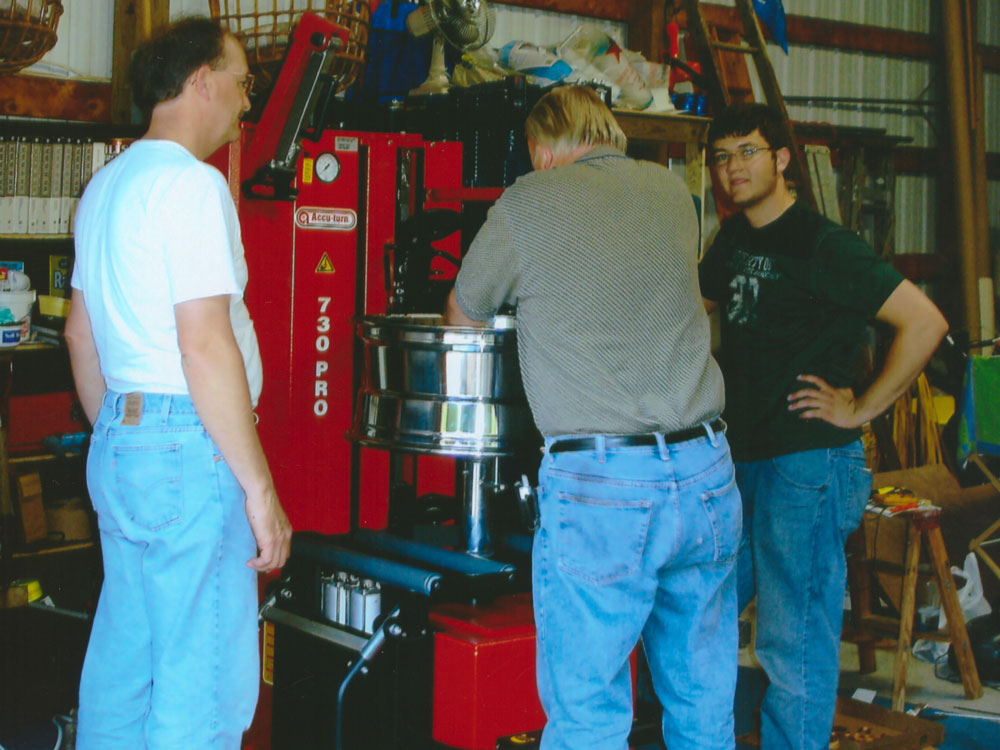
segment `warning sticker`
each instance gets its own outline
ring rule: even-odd
[[[265,684],[274,686],[274,660],[275,638],[275,628],[273,623],[265,622],[263,630],[262,647],[262,657],[261,661],[262,671],[262,680]]]
[[[324,252],[316,268],[315,273],[320,274],[330,274],[335,273],[334,267],[327,253]]]

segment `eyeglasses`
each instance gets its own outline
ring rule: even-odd
[[[225,70],[219,70],[217,71],[227,73],[237,78],[237,83],[242,89],[248,97],[252,91],[255,78],[253,74],[249,73],[241,75],[231,71]]]
[[[734,152],[730,152],[722,150],[717,151],[710,154],[709,159],[715,166],[720,167],[727,165],[731,159],[743,163],[748,162],[754,158],[756,154],[763,151],[772,150],[770,147],[747,145],[739,148]]]

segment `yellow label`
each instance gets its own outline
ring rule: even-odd
[[[275,627],[273,623],[269,622],[265,622],[263,627],[262,646],[262,658],[261,662],[262,670],[262,680],[265,684],[274,686],[274,659]]]
[[[302,165],[302,182],[305,184],[310,184],[313,182],[314,168],[314,159],[310,157],[304,157]]]
[[[65,255],[49,255],[49,294],[58,297],[69,297],[69,282],[70,278],[69,273],[69,257]]]
[[[327,253],[324,252],[316,268],[315,273],[331,274],[336,272]]]

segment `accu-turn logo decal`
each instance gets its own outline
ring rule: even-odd
[[[357,225],[357,214],[353,209],[341,208],[301,207],[295,210],[295,223],[299,228],[330,231],[348,231],[354,229]]]

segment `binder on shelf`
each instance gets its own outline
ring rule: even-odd
[[[104,142],[92,142],[91,161],[91,169],[90,173],[91,177],[95,173],[109,161],[108,156],[108,144]]]
[[[82,194],[84,153],[85,144],[82,139],[75,139],[72,144],[72,159],[70,173],[70,187],[68,205],[69,227],[71,233],[74,228],[76,207]]]
[[[0,136],[0,234],[12,233],[14,229],[14,206],[16,143],[13,138]]]
[[[42,233],[41,221],[43,213],[42,209],[44,204],[42,192],[43,182],[43,146],[42,139],[36,137],[31,140],[30,149],[28,184],[29,197],[28,204],[28,221],[27,234],[34,234]]]
[[[52,149],[53,145],[50,139],[43,138],[32,147],[40,149],[40,157],[38,161],[39,176],[38,180],[39,184],[37,205],[38,215],[35,221],[36,229],[36,234],[48,234],[53,231],[50,222],[50,207],[52,195]]]
[[[13,234],[28,234],[29,208],[29,180],[31,157],[31,143],[27,137],[17,137],[15,144],[15,184],[13,209]]]
[[[50,171],[51,189],[49,194],[48,205],[49,232],[56,234],[63,233],[61,221],[62,199],[62,179],[63,169],[64,143],[62,138],[57,138],[51,142],[51,158]]]
[[[63,140],[63,153],[60,202],[59,213],[59,233],[64,234],[70,233],[70,226],[73,209],[74,191],[73,169],[75,145],[73,139],[67,138]]]

